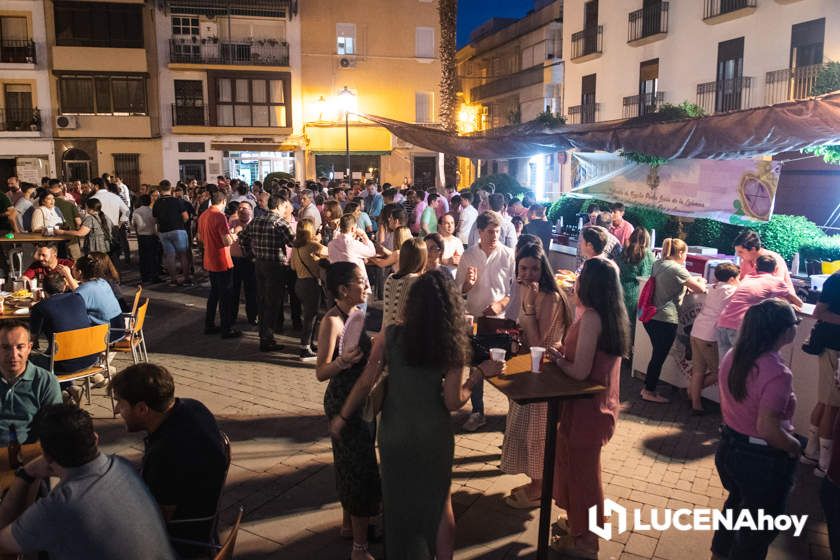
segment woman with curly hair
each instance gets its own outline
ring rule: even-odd
[[[468,379],[463,378],[470,360],[464,313],[464,303],[450,274],[440,270],[432,270],[422,275],[411,287],[406,304],[404,323],[391,326],[376,339],[366,368],[331,427],[333,437],[345,430],[345,419],[352,416],[386,366],[389,372],[379,432],[387,556],[404,560],[447,560],[453,557],[455,523],[450,494],[454,441],[450,412],[460,409],[469,398],[473,386],[484,377],[500,374],[504,363],[487,361],[469,370]]]

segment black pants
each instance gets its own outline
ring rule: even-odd
[[[840,488],[827,477],[822,482],[820,494],[820,499],[825,515],[829,538],[829,543],[832,554],[832,558],[836,559],[840,558]]]
[[[643,325],[651,340],[652,350],[651,357],[647,369],[645,381],[645,389],[652,392],[656,389],[663,365],[675,340],[678,325],[657,320],[651,320]]]
[[[223,334],[230,332],[234,321],[233,308],[234,295],[233,288],[233,268],[223,272],[208,272],[211,286],[211,290],[208,296],[205,323],[205,327],[208,328],[214,326],[216,311],[218,307],[220,318],[220,327]]]
[[[256,321],[258,314],[258,299],[256,283],[255,266],[253,261],[246,257],[233,257],[234,271],[233,287],[234,299],[234,308],[233,310],[234,322],[238,317],[240,302],[240,297],[244,287],[244,292],[246,308],[246,315],[248,322],[253,323]]]
[[[302,321],[301,317],[302,313],[302,307],[301,302],[296,293],[296,289],[297,275],[291,267],[287,267],[284,277],[284,288],[289,300],[289,309],[293,328],[297,329],[301,327]],[[284,324],[282,312],[278,318],[280,328]]]
[[[302,305],[302,325],[300,341],[301,347],[305,347],[310,346],[316,337],[315,328],[316,320],[320,306],[321,294],[321,288],[318,284],[317,280],[313,278],[298,278],[295,285],[295,292]]]
[[[154,235],[138,235],[138,242],[139,264],[141,276],[141,281],[148,282],[158,279],[160,270],[160,251],[158,238]]]
[[[384,299],[384,269],[375,265],[366,265],[366,270],[371,288],[374,295],[375,300],[380,301]]]
[[[723,486],[730,493],[723,506],[724,512],[731,509],[733,520],[737,520],[741,510],[750,510],[754,520],[758,520],[758,510],[762,509],[764,514],[774,516],[783,514],[786,510],[788,497],[793,484],[798,461],[780,450],[767,446],[749,443],[747,437],[723,426],[720,444],[715,457],[715,463]],[[778,534],[776,530],[753,530],[749,529],[734,531],[721,528],[715,532],[712,542],[712,551],[719,556],[741,560],[760,560],[765,558],[769,546]]]
[[[259,335],[261,341],[266,342],[274,341],[274,333],[282,331],[283,321],[283,304],[286,294],[286,278],[289,267],[278,262],[256,260],[255,268],[258,297]]]

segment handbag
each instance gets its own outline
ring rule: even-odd
[[[820,356],[826,347],[825,342],[824,330],[822,322],[817,322],[812,328],[808,337],[802,345],[802,351],[808,354],[816,356]]]
[[[331,301],[328,297],[321,275],[319,270],[317,274],[312,271],[306,262],[301,256],[299,247],[295,247],[295,251],[297,252],[297,257],[298,259],[310,275],[316,282],[320,290],[321,301]]]
[[[387,363],[385,363],[385,356],[383,356],[383,369],[379,378],[371,388],[365,400],[361,414],[363,420],[370,423],[374,422],[382,409],[387,392],[388,378],[389,374],[387,368]],[[383,332],[382,336],[386,336]]]

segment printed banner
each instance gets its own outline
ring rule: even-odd
[[[635,163],[615,154],[605,153],[573,153],[573,188],[570,194],[590,198],[597,198],[631,205],[652,207],[672,215],[710,218],[721,222],[738,224],[753,221],[768,221],[772,216],[781,165],[777,162],[758,160],[714,160],[684,159],[672,160],[658,167]]]

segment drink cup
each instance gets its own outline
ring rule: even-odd
[[[506,350],[499,348],[493,348],[489,349],[491,360],[496,361],[504,362],[505,360]]]
[[[33,292],[37,291],[38,287],[38,280],[35,278],[29,280],[30,290]]]
[[[543,347],[539,347],[533,346],[530,348],[531,358],[531,371],[538,374],[541,370],[541,366],[546,349]]]
[[[474,316],[469,314],[465,314],[465,320],[468,327],[471,332],[474,322]]]

